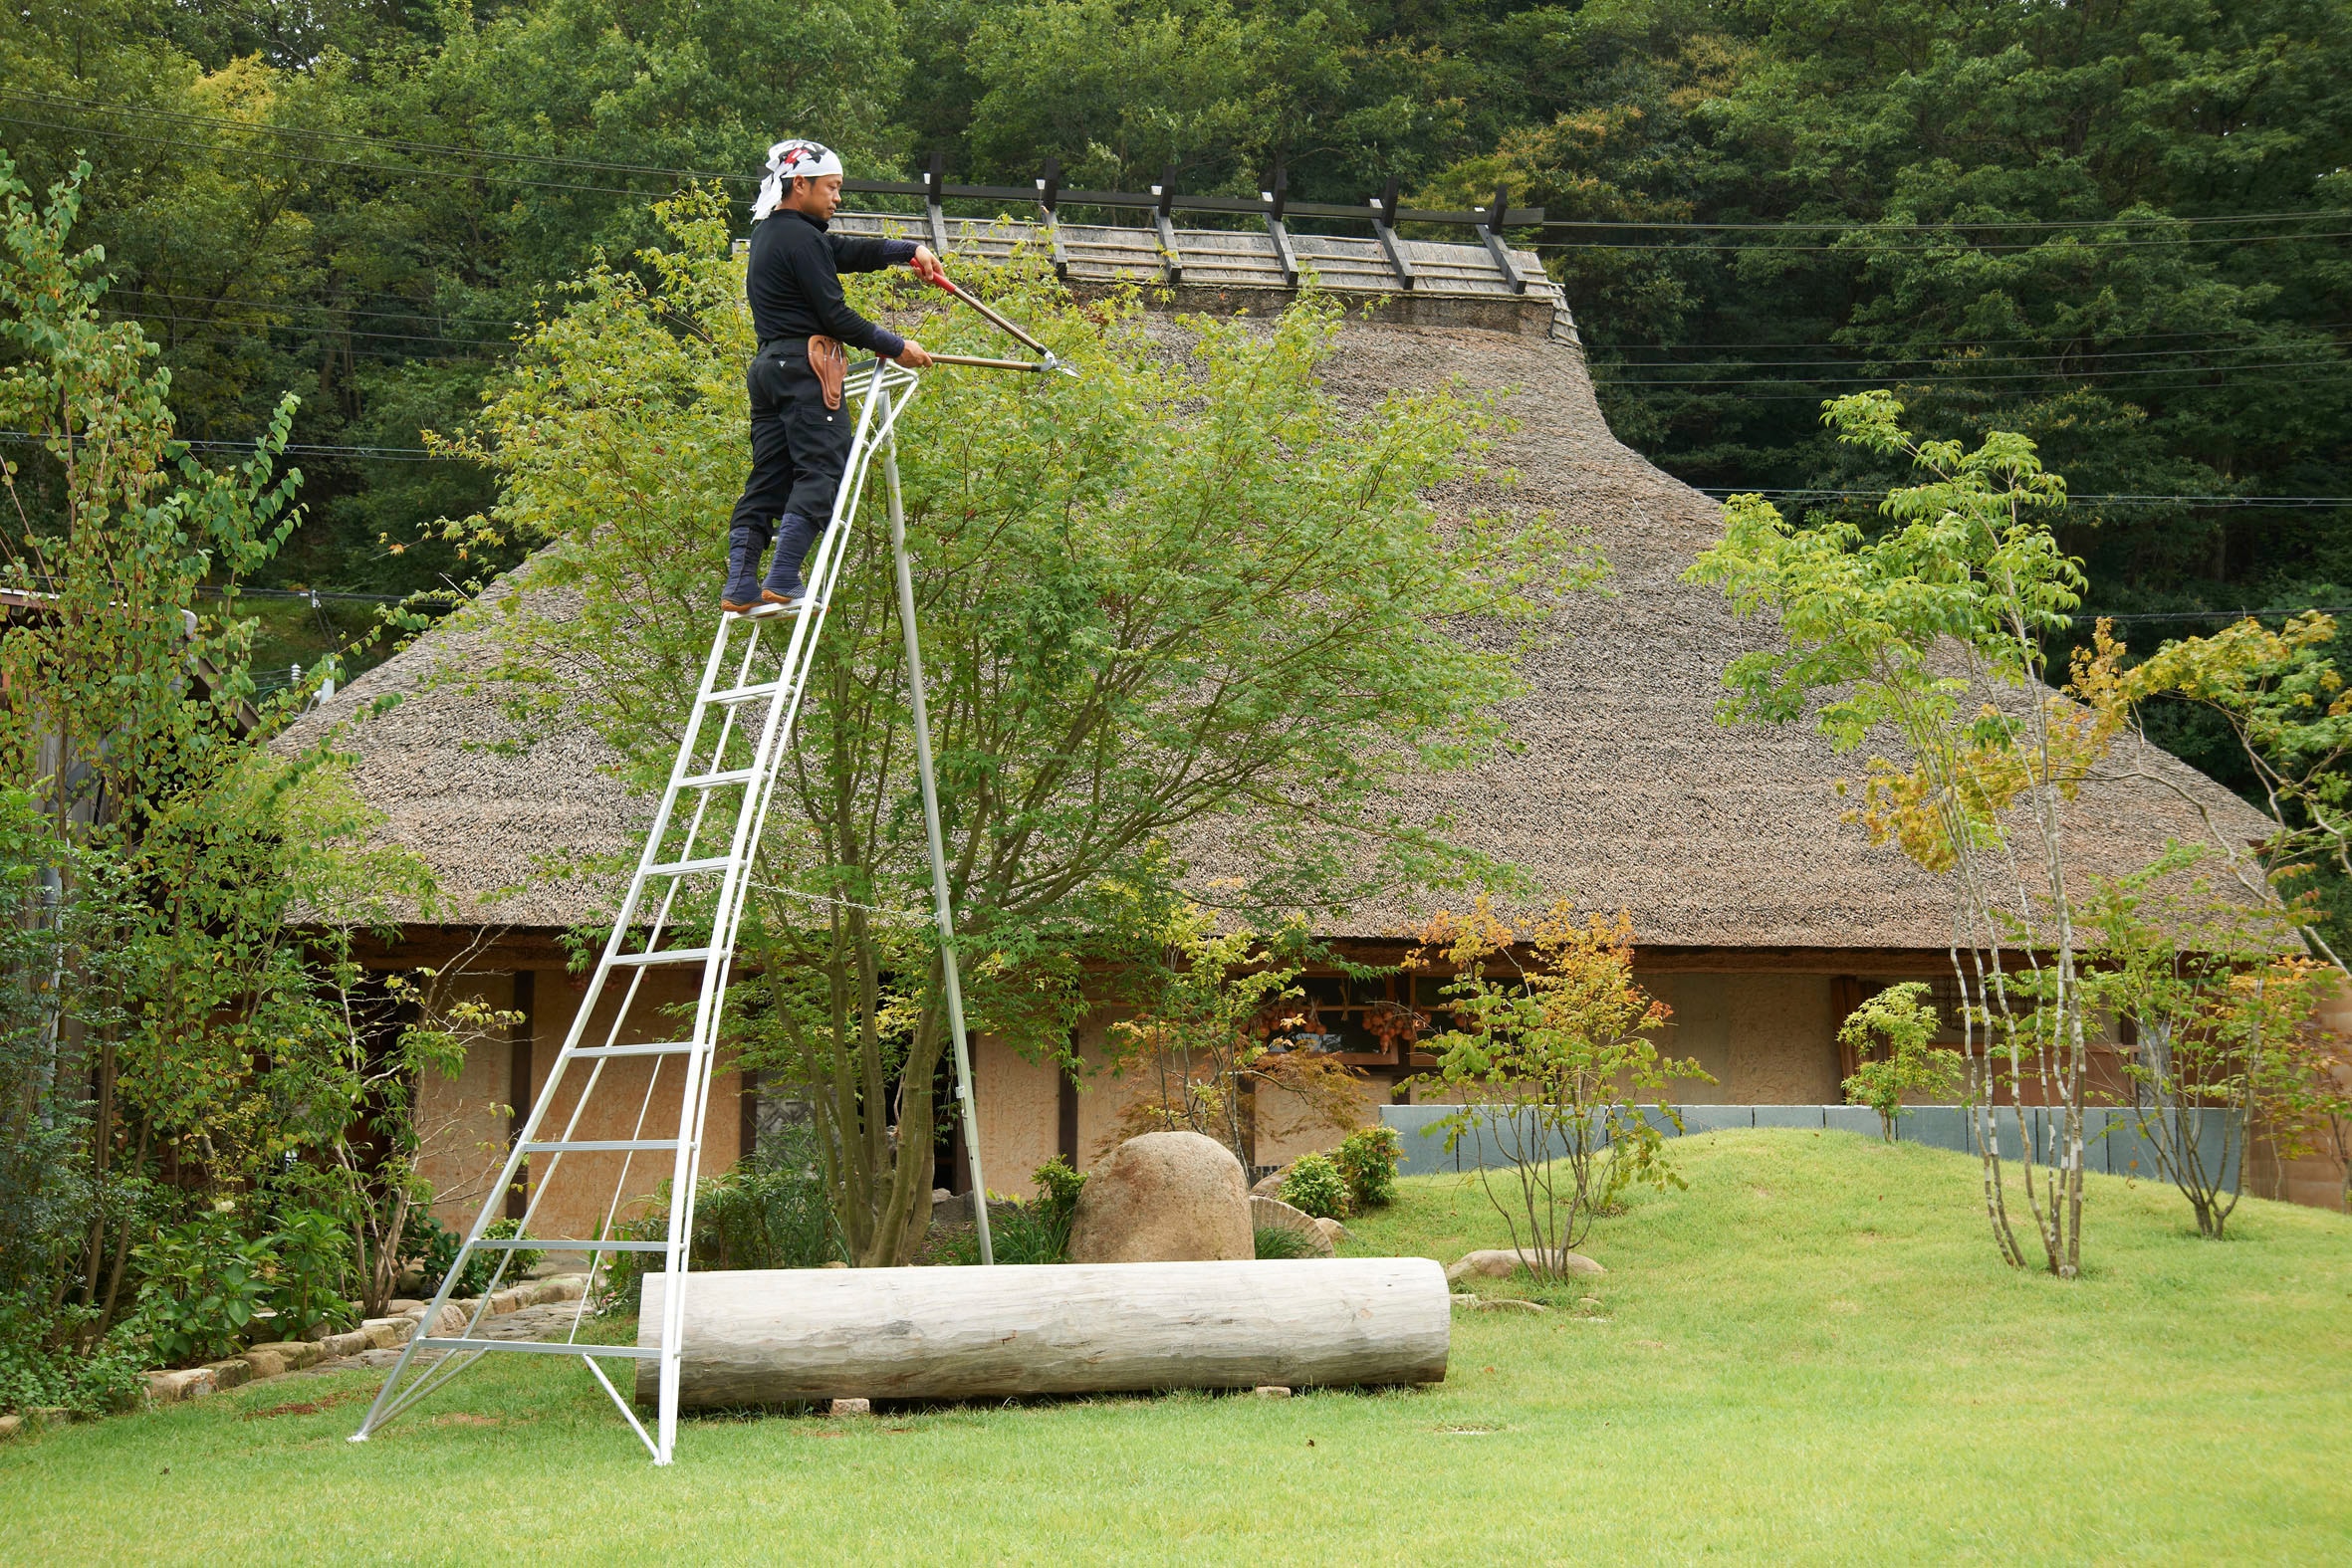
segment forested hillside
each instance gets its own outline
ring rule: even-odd
[[[1356,201],[1394,176],[1425,203],[1483,200],[1499,184],[1551,219],[1535,240],[1568,293],[1619,435],[1695,485],[1840,493],[1885,485],[1822,433],[1820,399],[1867,385],[1899,386],[1918,429],[1966,440],[1995,427],[2030,433],[2077,493],[2068,541],[2090,563],[2095,609],[2153,614],[2352,600],[2352,387],[2343,348],[2352,274],[2352,10],[2337,0],[1596,0],[1592,4],[1347,0],[838,0],[814,8],[728,0],[487,0],[473,7],[380,0],[22,0],[0,29],[0,140],[37,188],[87,156],[96,172],[81,233],[106,248],[110,303],[163,343],[184,434],[220,442],[252,437],[281,389],[296,389],[310,519],[279,564],[288,583],[404,592],[453,569],[435,547],[386,548],[485,500],[479,472],[420,453],[421,432],[463,422],[513,334],[600,247],[618,257],[650,234],[647,200],[700,173],[748,199],[766,143],[787,132],[836,143],[858,172],[907,173],[943,150],[953,179],[1022,180],[1053,155],[1072,185],[1141,187],[1173,163],[1182,189],[1246,193],[1279,161],[1298,197]],[[2135,628],[2135,641],[2208,623],[2172,618]]]

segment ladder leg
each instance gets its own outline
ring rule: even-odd
[[[973,1193],[973,1207],[982,1264],[994,1264],[993,1241],[987,1209],[969,1047],[963,1010],[951,905],[929,733],[909,560],[906,550],[901,489],[892,439],[882,450],[888,520],[906,658],[915,752],[924,806],[933,889],[960,1109]]]

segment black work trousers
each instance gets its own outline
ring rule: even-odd
[[[730,526],[751,525],[772,539],[779,519],[789,513],[803,517],[819,532],[828,527],[853,436],[853,418],[845,397],[842,409],[826,409],[820,382],[809,366],[807,340],[787,340],[766,345],[747,368],[753,466]]]

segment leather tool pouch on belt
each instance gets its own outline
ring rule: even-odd
[[[811,370],[819,380],[824,404],[829,409],[838,409],[841,405],[846,366],[846,352],[841,342],[828,336],[813,336],[808,341],[808,357]]]

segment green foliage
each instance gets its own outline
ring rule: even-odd
[[[315,1209],[299,1208],[282,1212],[264,1244],[271,1257],[272,1286],[270,1303],[277,1316],[272,1326],[277,1338],[293,1339],[322,1324],[339,1331],[353,1326],[350,1296],[355,1273],[352,1233],[336,1215]]]
[[[401,1232],[398,1256],[403,1263],[415,1268],[427,1293],[434,1291],[455,1263],[462,1244],[463,1237],[445,1226],[427,1209],[419,1205],[408,1210]]]
[[[1443,912],[1423,928],[1411,968],[1438,968],[1454,977],[1444,988],[1453,1024],[1421,1047],[1438,1056],[1437,1068],[1415,1080],[1459,1107],[1439,1122],[1451,1152],[1467,1138],[1480,1153],[1479,1177],[1489,1200],[1510,1225],[1514,1248],[1533,1258],[1539,1275],[1580,1242],[1598,1216],[1615,1212],[1628,1188],[1679,1186],[1661,1120],[1680,1132],[1680,1120],[1664,1092],[1675,1079],[1713,1080],[1691,1060],[1666,1057],[1650,1037],[1670,1014],[1633,980],[1633,933],[1629,916],[1576,918],[1563,902],[1531,921],[1504,920],[1483,899],[1467,919]]]
[[[0,271],[0,426],[25,436],[0,459],[0,485],[9,495],[0,581],[28,596],[0,639],[0,893],[30,932],[8,943],[0,1095],[34,1159],[7,1164],[5,1203],[29,1243],[0,1266],[28,1321],[65,1338],[49,1348],[96,1352],[133,1309],[161,1355],[216,1353],[265,1306],[305,1322],[339,1317],[353,1259],[333,1256],[347,1200],[326,1169],[349,1171],[368,1061],[383,1055],[346,1000],[353,931],[382,917],[386,898],[430,895],[414,861],[362,846],[372,821],[325,754],[272,755],[263,744],[300,697],[258,702],[248,668],[253,624],[238,613],[238,589],[290,537],[298,473],[279,471],[295,403],[284,399],[248,458],[228,470],[204,467],[177,438],[168,374],[138,328],[101,312],[106,285],[77,230],[89,170],[77,169],[38,203],[0,158],[7,236]],[[233,1215],[285,1213],[287,1230],[259,1232]]]
[[[2324,1148],[2322,1130],[2352,1115],[2352,1087],[2339,1074],[2345,1041],[2323,1022],[2323,1008],[2342,984],[2342,970],[2293,951],[2293,912],[2273,902],[2252,905],[2177,875],[2204,857],[2177,845],[2174,853],[2129,876],[2096,879],[2083,902],[2093,936],[2083,984],[2093,1007],[2134,1022],[2121,1054],[2153,1161],[2189,1204],[2202,1235],[2222,1239],[2246,1184],[2235,1178],[2258,1126],[2281,1162]]]
[[[1359,1214],[1387,1206],[1393,1200],[1396,1175],[1403,1153],[1402,1139],[1395,1129],[1381,1122],[1353,1130],[1345,1137],[1331,1158],[1347,1185],[1350,1212]]]
[[[138,1324],[163,1365],[182,1366],[224,1357],[245,1342],[256,1315],[273,1300],[272,1255],[265,1239],[243,1235],[234,1212],[218,1212],[167,1230],[131,1249],[139,1277]]]
[[[696,1190],[690,1257],[693,1268],[728,1269],[810,1268],[844,1259],[843,1242],[812,1141],[803,1134],[763,1147],[728,1171],[702,1179]],[[637,1312],[644,1272],[661,1268],[660,1253],[624,1252],[609,1255],[596,1288],[597,1310],[605,1314]],[[670,1188],[665,1180],[639,1214],[613,1228],[616,1239],[662,1239],[668,1234]]]
[[[1884,529],[1874,535],[1826,517],[1792,527],[1761,496],[1737,496],[1728,506],[1726,536],[1689,569],[1690,580],[1721,584],[1741,616],[1774,615],[1779,644],[1739,655],[1726,669],[1722,722],[1811,722],[1842,753],[1884,736],[1903,760],[1872,754],[1857,818],[1875,843],[1891,843],[1944,882],[1953,900],[1952,938],[1971,1030],[1966,1039],[1989,1222],[2004,1260],[2024,1265],[2009,1215],[1995,1116],[2004,1085],[2017,1143],[2031,1140],[2023,1105],[2051,1106],[2042,1141],[2017,1168],[2047,1268],[2064,1278],[2078,1273],[2090,1022],[2076,898],[2063,854],[2063,807],[2103,763],[2129,715],[2113,697],[2118,650],[2103,640],[2097,658],[2079,662],[2070,697],[2044,687],[2048,638],[2063,631],[2085,585],[2080,562],[2066,553],[2047,522],[2065,505],[2066,483],[2041,465],[2032,440],[1996,429],[1979,445],[1916,438],[1902,426],[1903,405],[1884,391],[1836,399],[1823,417],[1844,444],[1909,463],[1920,483],[1887,492]]]
[[[1508,532],[1486,519],[1442,531],[1424,493],[1480,470],[1489,416],[1450,388],[1401,391],[1374,410],[1342,409],[1315,381],[1338,325],[1330,303],[1310,296],[1274,323],[1186,322],[1187,361],[1145,335],[1132,298],[1078,305],[1028,258],[998,277],[967,276],[1083,372],[1082,380],[930,375],[897,429],[943,797],[956,801],[945,843],[974,1025],[1040,1057],[1064,1053],[1092,964],[1140,958],[1157,946],[1184,870],[1168,847],[1179,825],[1214,823],[1232,863],[1252,872],[1229,896],[1247,912],[1326,905],[1372,888],[1491,879],[1501,873],[1395,814],[1386,792],[1400,769],[1465,767],[1503,739],[1497,704],[1517,689],[1512,641],[1461,636],[1466,619],[1522,628],[1558,593],[1600,570],[1583,540],[1537,522]],[[664,206],[674,247],[638,257],[645,275],[595,268],[494,391],[471,448],[501,474],[501,502],[454,537],[549,548],[508,598],[478,608],[526,731],[587,721],[614,745],[641,785],[663,777],[708,641],[724,515],[744,472],[741,364],[754,347],[720,206],[701,193]],[[811,1101],[841,1223],[861,1263],[904,1262],[933,1182],[929,1139],[907,1139],[899,1161],[872,1117],[926,1127],[945,1026],[930,927],[869,916],[928,897],[908,767],[902,642],[882,530],[851,534],[802,732],[806,769],[770,815],[769,864],[739,937],[754,978],[730,995],[746,1059]],[[931,347],[988,350],[991,329],[963,312],[921,324]],[[866,306],[925,307],[885,278],[858,286]],[[904,1103],[843,1086],[896,1082]]]
[[[1286,1228],[1261,1226],[1254,1230],[1254,1257],[1259,1260],[1298,1259],[1316,1255],[1305,1236],[1297,1231]]]
[[[1288,1032],[1300,1021],[1293,1003],[1303,995],[1295,983],[1313,936],[1303,920],[1294,917],[1270,935],[1186,903],[1167,916],[1155,951],[1141,957],[1129,980],[1138,1011],[1109,1025],[1116,1075],[1141,1079],[1142,1091],[1129,1096],[1116,1128],[1123,1138],[1163,1130],[1190,1130],[1219,1141],[1250,1169],[1258,1136],[1343,1129],[1360,1114],[1359,1073],[1322,1051],[1292,1048]],[[1273,1121],[1273,1105],[1293,1106],[1297,1114],[1288,1125]]]
[[[1349,1187],[1337,1164],[1326,1154],[1308,1153],[1298,1157],[1284,1175],[1280,1193],[1284,1201],[1311,1217],[1341,1219],[1349,1213]]]
[[[541,1249],[517,1248],[510,1251],[503,1249],[479,1250],[469,1257],[465,1269],[458,1279],[454,1294],[464,1297],[475,1297],[489,1291],[495,1278],[501,1286],[521,1282],[545,1254]],[[483,1233],[489,1238],[514,1238],[524,1234],[520,1221],[501,1219],[491,1223]],[[451,1256],[462,1238],[449,1233]],[[438,1284],[438,1275],[427,1278],[428,1290]]]
[[[1075,1170],[1058,1153],[1035,1170],[1032,1180],[1039,1192],[1033,1206],[1050,1231],[1057,1259],[1065,1250],[1076,1204],[1086,1180],[1086,1175]]]
[[[138,1341],[131,1325],[123,1325],[84,1353],[57,1348],[75,1343],[81,1336],[40,1319],[22,1297],[0,1297],[0,1414],[57,1407],[83,1417],[111,1414],[134,1408],[145,1391],[140,1374],[152,1360],[149,1350]]]
[[[1841,1084],[1848,1103],[1867,1105],[1881,1117],[1883,1139],[1891,1144],[1906,1095],[1920,1094],[1944,1099],[1958,1093],[1965,1078],[1960,1052],[1931,1046],[1940,1022],[1929,996],[1932,988],[1924,983],[1906,982],[1887,988],[1864,1001],[1840,1027],[1839,1040],[1856,1051],[1858,1069]],[[1882,1044],[1886,1054],[1873,1058],[1871,1051]]]

